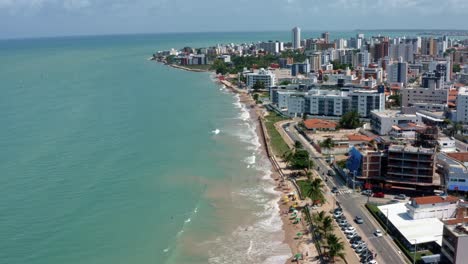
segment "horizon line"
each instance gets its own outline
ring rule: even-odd
[[[31,36],[5,37],[7,38],[0,37],[0,41],[15,40],[49,39],[62,38],[90,37],[95,37],[118,36],[141,35],[153,35],[176,34],[192,34],[215,33],[257,33],[280,32],[285,32],[290,30],[235,30],[231,31],[185,31],[163,32],[128,32],[114,33],[92,34],[85,34],[57,35]],[[348,29],[344,30],[336,29],[324,29],[320,30],[316,29],[305,29],[301,28],[301,32],[341,32],[378,31],[386,32],[393,31],[397,32],[402,31],[414,32],[433,31],[464,32],[468,33],[468,29],[442,29],[444,28],[436,29],[414,29],[393,28],[385,29]]]

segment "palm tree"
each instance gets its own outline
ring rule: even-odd
[[[316,212],[313,216],[313,219],[316,224],[316,226],[320,227],[321,225],[322,227],[322,224],[326,216],[325,215],[325,211],[321,211],[317,213]]]
[[[325,198],[323,192],[323,188],[324,186],[321,179],[319,178],[317,178],[312,181],[311,181],[309,190],[307,194],[307,196],[311,198],[313,205],[317,205],[315,204],[320,203],[322,204],[325,202]]]
[[[334,227],[333,224],[333,220],[331,216],[327,216],[323,219],[322,223],[321,230],[325,237],[327,237],[329,233],[333,231]]]
[[[329,234],[327,237],[328,256],[329,256],[331,262],[333,263],[335,262],[335,258],[338,257],[344,260],[345,260],[344,248],[344,244],[343,243],[337,236],[333,234]]]
[[[329,137],[324,140],[320,142],[320,147],[324,149],[326,149],[328,154],[326,155],[330,155],[329,152],[330,150],[334,148],[335,144],[333,140]]]

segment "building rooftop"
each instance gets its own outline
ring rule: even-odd
[[[429,218],[413,220],[409,215],[406,208],[405,203],[397,203],[379,206],[378,207],[384,216],[388,216],[388,220],[393,224],[411,245],[431,242],[435,242],[441,246],[442,244],[443,222],[436,218]]]
[[[457,202],[458,200],[458,198],[453,196],[426,196],[422,197],[412,198],[412,199],[416,204],[420,205],[429,204],[433,204],[451,202]]]
[[[468,236],[468,226],[463,224],[458,224],[454,225],[446,225],[446,228],[450,230],[455,236],[459,237],[464,236]]]
[[[448,156],[461,162],[468,162],[468,152],[460,152],[456,153],[447,153]]]
[[[337,123],[331,121],[320,119],[309,119],[305,121],[304,120],[304,125],[305,125],[307,129],[335,129],[337,125]]]
[[[412,114],[404,114],[399,110],[391,110],[375,111],[375,109],[372,113],[380,117],[386,117],[390,118],[397,117],[416,117],[416,115]]]
[[[434,149],[424,148],[420,147],[416,147],[409,145],[392,145],[389,147],[389,151],[407,152],[414,153],[435,154],[434,153]]]
[[[374,138],[359,134],[350,134],[348,135],[347,136],[348,140],[351,141],[364,141],[369,142],[373,140]]]

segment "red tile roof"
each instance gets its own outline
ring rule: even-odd
[[[365,141],[369,142],[374,139],[374,138],[359,134],[349,134],[351,135],[347,135],[347,137],[349,141]]]
[[[320,119],[309,119],[305,121],[304,120],[304,125],[305,125],[307,129],[335,129],[337,125],[337,123],[331,121]]]
[[[447,153],[448,156],[461,162],[468,162],[468,152],[460,152],[456,153]]]
[[[416,204],[422,205],[423,204],[432,204],[450,202],[454,202],[458,201],[458,198],[453,196],[448,196],[444,197],[440,196],[426,196],[424,197],[419,197],[411,199],[414,200]]]

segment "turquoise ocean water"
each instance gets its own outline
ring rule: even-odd
[[[218,43],[289,39],[289,32],[269,32],[265,33],[218,33],[141,35],[10,40],[0,40],[0,194],[0,263],[18,264],[97,263],[280,263],[292,253],[282,242],[283,234],[276,204],[279,194],[273,191],[273,183],[269,180],[270,166],[259,150],[258,139],[254,133],[255,125],[237,98],[211,81],[211,74],[185,72],[147,61],[150,54],[158,50],[188,46],[206,46]],[[331,32],[332,37],[356,35],[356,32]],[[310,36],[319,36],[311,31]]]

